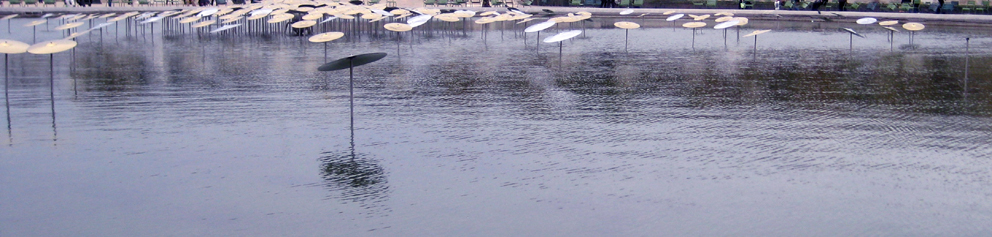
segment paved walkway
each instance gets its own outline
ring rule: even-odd
[[[881,20],[888,19],[923,22],[929,24],[952,25],[992,25],[992,15],[948,14],[913,13],[838,11],[823,11],[819,14],[815,11],[766,10],[712,9],[680,9],[658,8],[634,8],[636,13],[623,17],[636,17],[642,14],[649,13],[643,17],[656,18],[664,18],[663,12],[674,10],[679,13],[694,14],[714,14],[718,12],[731,12],[737,15],[753,19],[772,20],[793,20],[797,21],[822,20],[827,19],[835,21],[853,21],[858,18],[865,17],[875,17]],[[108,7],[104,6],[82,7],[4,7],[0,8],[0,14],[6,14],[17,13],[21,14],[30,13],[38,14],[45,13],[95,13],[141,11],[159,11],[194,8],[195,7],[174,5],[166,6],[138,6]],[[591,12],[595,17],[609,17],[613,16],[620,17],[619,12],[629,8],[605,8],[532,6],[519,8],[526,12],[541,13],[544,8],[559,13],[565,13],[583,11]],[[505,10],[505,8],[458,7],[447,7],[443,9],[466,9],[478,11]]]

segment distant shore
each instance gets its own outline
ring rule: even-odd
[[[662,14],[668,11],[690,14],[714,14],[720,12],[731,12],[738,16],[764,20],[819,21],[853,21],[859,18],[866,17],[906,21],[916,21],[926,23],[945,25],[983,25],[992,24],[992,15],[951,14],[913,13],[881,12],[846,11],[826,11],[792,10],[716,9],[682,9],[660,8],[608,8],[529,6],[517,8],[530,13],[543,13],[543,8],[558,13],[572,13],[582,11],[592,12],[595,17],[633,17],[660,18],[668,17]],[[101,13],[139,11],[159,11],[196,8],[198,7],[173,5],[167,6],[120,6],[110,7],[95,5],[91,7],[4,7],[0,8],[0,15],[15,14],[21,14],[27,17],[38,16],[45,13]],[[478,11],[505,11],[507,8],[499,7],[484,8],[480,7],[441,7],[441,9],[464,9]],[[626,16],[621,16],[617,13],[627,9],[634,9],[636,13]]]

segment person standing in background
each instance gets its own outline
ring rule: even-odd
[[[818,12],[818,14],[820,14],[820,10],[819,9],[821,6],[826,4],[828,0],[818,0],[814,2],[811,7],[811,10],[814,10]]]
[[[839,0],[838,6],[838,10],[841,11],[845,11],[845,8],[847,4],[847,0]]]

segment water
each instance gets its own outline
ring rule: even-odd
[[[50,99],[48,56],[23,54],[10,56],[10,126],[0,149],[0,236],[152,236],[253,235],[264,236],[527,235],[550,236],[727,235],[770,236],[845,235],[990,235],[992,218],[990,70],[992,40],[974,28],[927,26],[910,46],[906,32],[897,33],[891,51],[884,30],[841,23],[763,22],[756,20],[741,35],[756,29],[774,29],[759,37],[756,52],[751,37],[738,40],[732,29],[725,47],[722,31],[707,29],[696,36],[695,51],[690,46],[691,30],[669,28],[669,22],[646,20],[645,29],[631,30],[628,52],[624,52],[623,31],[609,28],[613,19],[596,19],[581,37],[564,42],[560,58],[556,44],[537,45],[536,35],[490,27],[486,36],[474,25],[464,30],[434,22],[432,33],[405,34],[398,46],[393,33],[355,33],[328,44],[328,60],[359,53],[388,52],[386,59],[355,69],[355,129],[349,130],[348,71],[316,72],[324,62],[323,45],[288,36],[251,34],[199,37],[194,34],[140,34],[108,31],[81,37],[76,52],[55,54],[54,105]],[[28,21],[15,18],[13,38],[30,43],[32,32],[16,27]],[[837,27],[852,27],[869,37],[853,41]],[[39,31],[39,39],[60,38],[61,32]],[[964,37],[971,37],[970,58],[965,57]],[[971,66],[965,79],[965,58]]]

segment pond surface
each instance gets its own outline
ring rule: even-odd
[[[629,31],[629,44],[624,51],[624,31],[610,27],[614,19],[595,19],[579,37],[561,44],[538,44],[536,34],[521,34],[524,25],[482,28],[473,24],[432,24],[396,39],[393,33],[348,28],[348,37],[328,43],[328,60],[361,53],[387,52],[387,58],[355,69],[354,130],[350,129],[348,71],[316,72],[325,61],[324,46],[291,36],[240,32],[222,35],[163,33],[159,25],[142,33],[108,30],[80,37],[76,51],[54,54],[54,84],[50,84],[48,55],[10,55],[7,131],[0,136],[0,236],[709,236],[992,235],[992,82],[992,39],[977,28],[927,26],[909,45],[906,31],[896,33],[891,49],[886,30],[848,23],[752,21],[740,35],[759,29],[773,29],[757,39],[736,37],[737,32],[705,29],[695,35],[661,20],[637,21],[647,27]],[[15,19],[13,32],[0,37],[32,42],[31,28],[17,27],[32,19]],[[63,33],[40,29],[38,41],[59,38]],[[852,39],[838,27],[852,27],[868,37]],[[540,34],[543,39],[567,25]]]

